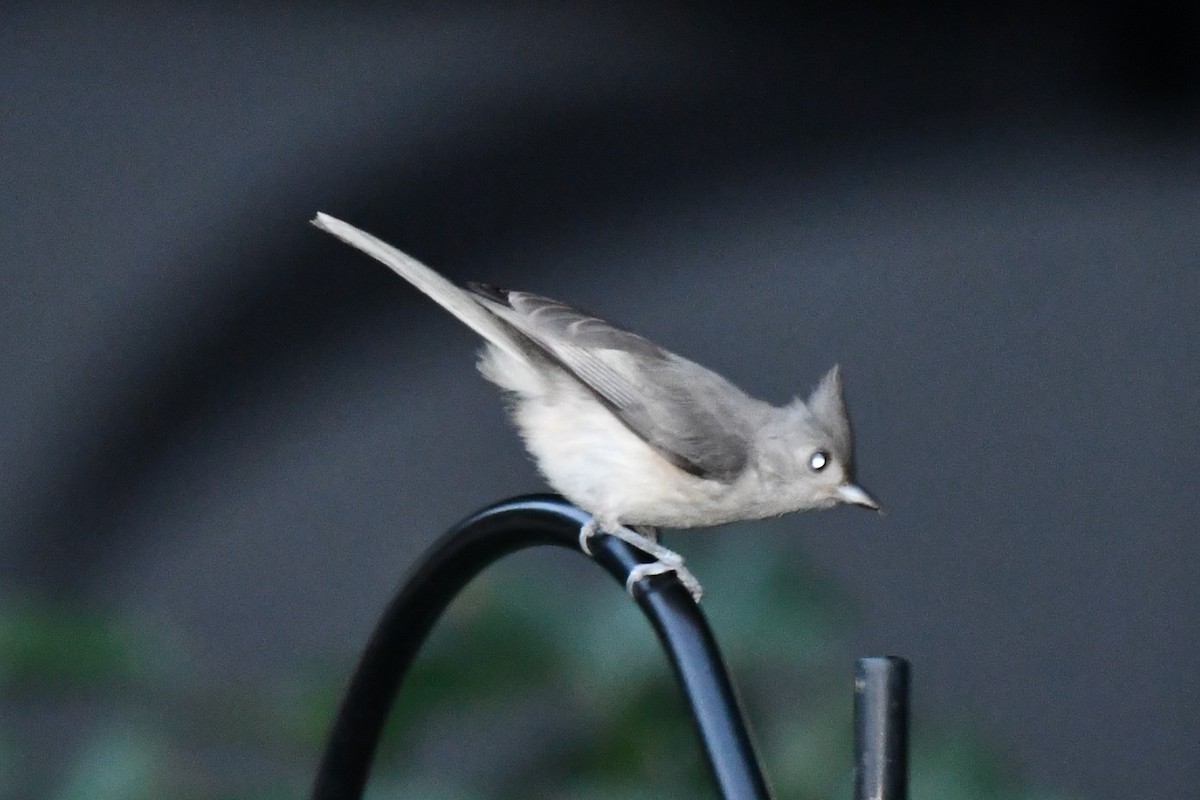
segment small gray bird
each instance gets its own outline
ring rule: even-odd
[[[701,588],[679,555],[657,543],[654,529],[701,527],[847,503],[878,510],[878,504],[853,481],[853,441],[838,366],[831,368],[808,398],[777,407],[750,397],[720,376],[645,339],[564,304],[537,295],[471,283],[466,291],[390,245],[336,218],[318,212],[313,224],[381,261],[486,339],[477,364],[483,375],[510,395],[513,420],[548,484],[593,517],[580,533],[581,547],[590,554],[588,539],[598,531],[618,536],[659,559],[631,573],[627,589],[647,575],[674,571],[698,600]]]

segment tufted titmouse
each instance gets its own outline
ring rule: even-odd
[[[313,224],[383,262],[486,339],[477,365],[485,377],[510,394],[512,418],[548,484],[594,517],[580,534],[582,549],[597,530],[620,537],[659,559],[631,573],[628,588],[647,575],[674,571],[698,600],[701,590],[679,555],[657,543],[654,528],[690,528],[759,518],[847,503],[878,510],[878,504],[853,481],[853,445],[838,366],[831,368],[808,398],[777,407],[750,397],[720,376],[641,337],[558,302],[537,295],[472,283],[466,291],[392,246],[336,218],[318,212]]]

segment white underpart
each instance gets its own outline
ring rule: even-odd
[[[548,483],[570,501],[596,516],[606,531],[617,525],[648,525],[658,527],[683,528],[710,525],[743,517],[750,483],[740,480],[732,484],[698,478],[674,466],[614,416],[594,395],[568,375],[538,369],[490,345],[481,354],[478,367],[487,379],[513,393],[513,420]]]

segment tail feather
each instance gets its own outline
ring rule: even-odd
[[[523,363],[528,363],[528,357],[515,335],[508,326],[475,301],[467,291],[457,286],[430,268],[388,244],[353,226],[319,211],[311,223],[382,262],[449,311],[493,345]]]

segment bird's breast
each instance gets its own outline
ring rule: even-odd
[[[559,391],[550,396],[520,397],[514,408],[514,420],[529,450],[548,483],[571,501],[603,522],[680,528],[712,525],[729,519],[713,519],[737,485],[693,476],[671,463],[626,426],[588,392],[581,388],[574,391]]]

